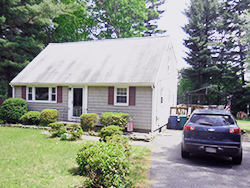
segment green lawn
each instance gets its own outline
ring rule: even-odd
[[[247,133],[250,133],[250,121],[248,120],[236,120],[239,127],[242,129],[247,131]]]
[[[76,154],[81,147],[81,144],[86,141],[84,140],[72,142],[68,141],[61,141],[57,139],[52,139],[44,134],[40,134],[45,130],[22,129],[18,128],[0,127],[0,187],[40,187],[38,188],[47,187],[77,187],[83,184],[85,177],[74,175],[77,167],[76,158]],[[147,187],[147,177],[149,168],[151,152],[147,147],[137,146],[133,146],[133,157],[131,158],[132,168],[132,173],[131,177],[136,183],[137,181],[136,187]]]

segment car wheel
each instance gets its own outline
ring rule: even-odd
[[[232,157],[232,160],[234,164],[240,165],[242,161],[242,151],[241,149],[240,155],[235,157]]]
[[[182,158],[188,158],[189,157],[189,153],[186,151],[184,149],[181,143],[181,154]]]

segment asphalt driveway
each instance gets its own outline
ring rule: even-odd
[[[243,160],[241,165],[236,165],[232,164],[231,159],[226,157],[202,156],[192,155],[187,159],[182,159],[181,154],[181,131],[175,130],[169,130],[156,137],[148,146],[153,149],[152,158],[152,162],[150,167],[149,178],[154,183],[150,186],[153,188],[229,188],[233,187],[246,188],[250,187],[250,142],[243,141]]]

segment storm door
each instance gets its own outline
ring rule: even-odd
[[[80,117],[83,113],[87,113],[86,106],[86,88],[75,88],[71,87],[73,88],[69,88],[69,100],[68,109],[69,107],[68,116],[68,120],[70,121],[74,121],[80,118]]]
[[[83,111],[82,108],[83,110],[83,89],[81,88],[73,88],[73,117],[80,117]]]

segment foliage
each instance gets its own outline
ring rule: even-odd
[[[45,33],[46,29],[55,25],[52,20],[62,14],[65,14],[69,12],[71,8],[60,3],[52,0],[38,0],[34,1],[26,0],[5,0],[0,2],[0,52],[0,81],[5,83],[5,88],[9,83],[48,43],[51,36],[50,33]],[[10,86],[8,88],[8,96],[11,97],[12,90]]]
[[[0,109],[0,119],[5,123],[18,123],[20,122],[20,118],[28,111],[28,107],[27,102],[23,99],[14,98],[9,98],[4,101]]]
[[[118,143],[112,143],[96,142],[94,143],[84,143],[83,147],[78,151],[76,160],[79,167],[79,169],[82,175],[85,175],[90,178],[86,184],[90,187],[130,187],[132,183],[127,176],[130,174],[130,164],[126,155],[124,151],[125,150],[123,145]]]
[[[83,114],[80,116],[81,126],[84,131],[86,131],[93,130],[95,125],[98,123],[99,116],[97,114],[93,113],[86,113],[88,114]]]
[[[27,125],[39,125],[40,123],[40,117],[41,113],[37,111],[30,111],[28,112],[22,116],[20,120],[21,120],[22,124]]]
[[[106,142],[109,137],[116,135],[121,135],[123,134],[122,129],[121,127],[114,125],[109,125],[111,126],[103,127],[98,134],[100,138],[100,141],[102,141]]]
[[[40,119],[41,123],[46,124],[52,123],[56,122],[59,116],[60,116],[60,112],[58,110],[54,109],[45,109],[41,111],[41,114]]]
[[[72,140],[77,140],[81,139],[82,134],[83,136],[83,131],[80,125],[76,123],[72,124],[67,124],[66,128],[67,130],[66,134],[69,136],[65,138],[67,139],[70,140],[74,141]]]
[[[51,137],[61,137],[61,134],[62,136],[65,132],[66,134],[66,128],[63,123],[51,123],[48,125],[51,129],[48,131],[51,133]]]
[[[125,150],[126,151],[124,151],[128,158],[131,154],[130,149],[131,151],[131,145],[129,143],[130,139],[129,141],[129,138],[125,137],[121,137],[123,136],[119,134],[113,134],[110,136],[104,137],[106,138],[106,142],[111,143],[119,143],[123,145]]]
[[[112,125],[116,125],[122,127],[122,128],[126,128],[127,126],[128,119],[132,118],[129,113],[125,113],[119,112],[121,113],[115,112],[104,112],[106,113],[102,113],[101,116],[100,123],[104,126]]]
[[[210,86],[219,91],[233,95],[232,104],[232,109],[235,113],[241,110],[239,103],[247,103],[247,97],[244,97],[245,73],[245,63],[246,53],[249,48],[247,44],[240,39],[247,33],[246,24],[248,18],[243,16],[249,8],[250,0],[240,1],[234,0],[230,1],[206,0],[191,0],[191,3],[187,10],[185,10],[185,14],[189,20],[189,23],[185,25],[184,30],[189,36],[185,41],[185,45],[189,50],[185,59],[186,61],[191,67],[185,68],[180,72],[181,76],[179,86],[178,97],[181,97],[180,102],[186,101],[185,92]],[[211,99],[216,105],[216,99],[215,97]],[[244,102],[236,101],[243,98],[245,98]]]

